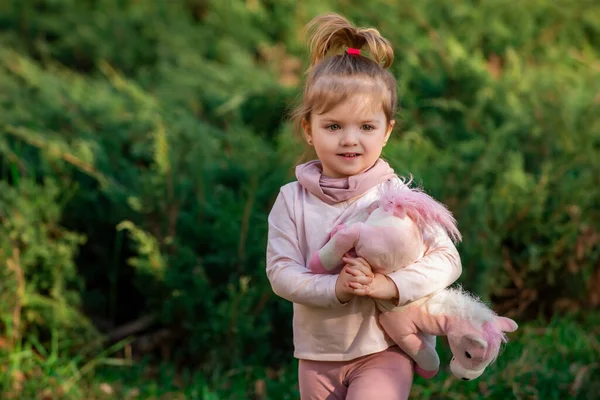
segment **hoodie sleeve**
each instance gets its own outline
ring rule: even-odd
[[[444,230],[440,228],[433,233],[424,237],[426,248],[424,255],[414,263],[396,271],[388,275],[394,282],[398,289],[399,296],[398,305],[402,305],[434,293],[449,286],[459,278],[462,272],[462,267],[459,253],[451,240]]]
[[[287,197],[282,189],[279,194],[268,217],[268,239],[266,255],[266,273],[275,294],[294,303],[317,307],[342,307],[345,303],[339,301],[335,293],[335,286],[338,275],[313,274],[306,266],[304,257],[299,247],[297,229],[294,219],[293,198]]]

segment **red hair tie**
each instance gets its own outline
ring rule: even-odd
[[[355,48],[348,48],[347,51],[348,54],[351,55],[360,55],[360,50]]]

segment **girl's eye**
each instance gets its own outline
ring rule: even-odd
[[[375,129],[375,127],[371,125],[366,124],[364,125],[363,125],[362,129],[367,131],[371,131],[371,130]]]
[[[332,131],[339,130],[340,128],[341,127],[337,124],[331,124],[326,127],[326,129]]]

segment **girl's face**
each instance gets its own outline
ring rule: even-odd
[[[380,156],[383,148],[392,131],[394,121],[388,121],[381,107],[373,107],[370,101],[365,102],[365,96],[356,95],[351,97],[325,113],[320,114],[313,112],[309,121],[303,120],[302,126],[308,142],[314,147],[323,167],[323,174],[328,177],[341,178],[359,174],[373,166]]]

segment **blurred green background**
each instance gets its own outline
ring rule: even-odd
[[[600,389],[600,126],[600,3],[594,0],[433,0],[301,0],[0,0],[0,399],[297,399],[296,362],[292,359],[291,304],[273,295],[264,272],[268,213],[281,185],[294,179],[293,167],[303,152],[285,115],[299,94],[308,61],[301,28],[316,14],[337,10],[360,26],[375,26],[395,45],[396,57],[392,70],[400,85],[398,126],[383,156],[402,174],[412,173],[427,191],[447,204],[456,215],[465,239],[459,247],[465,271],[459,282],[489,302],[497,312],[515,319],[521,326],[490,370],[474,382],[457,381],[448,372],[449,353],[443,339],[438,347],[445,367],[433,380],[416,379],[412,399],[594,399]]]

